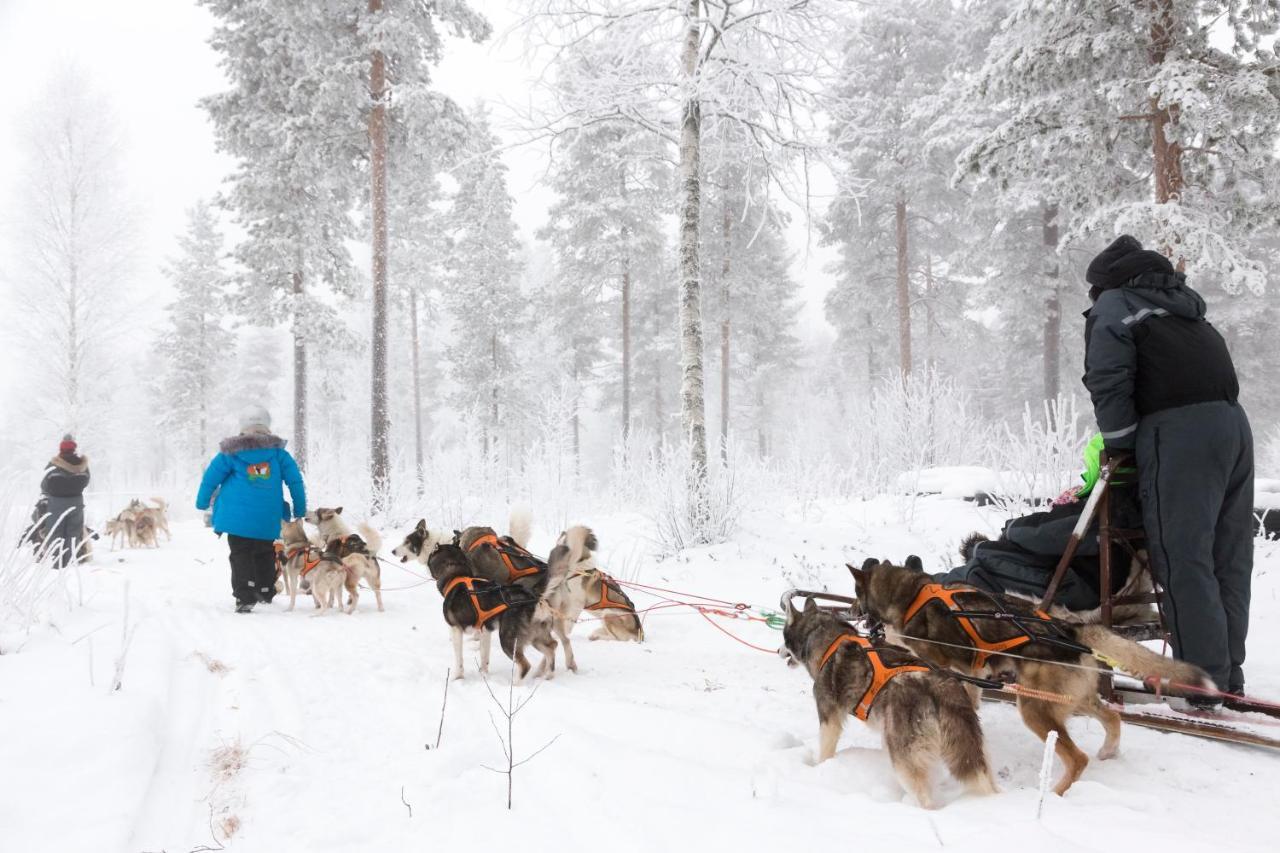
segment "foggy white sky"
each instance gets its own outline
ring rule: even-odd
[[[199,198],[216,194],[232,162],[215,150],[211,128],[196,99],[225,86],[216,56],[206,42],[212,26],[212,16],[189,0],[0,0],[0,197],[0,281],[20,274],[9,253],[14,224],[23,216],[17,191],[25,113],[54,70],[67,61],[80,65],[112,106],[123,129],[125,169],[141,219],[141,242],[135,287],[157,307],[168,297],[160,269],[183,225],[183,211]],[[523,102],[531,73],[517,36],[480,46],[454,40],[436,77],[439,88],[464,104],[481,98],[495,104]],[[507,153],[516,218],[524,240],[543,222],[551,194],[536,184],[545,166],[543,150],[517,149]],[[829,254],[807,245],[802,212],[797,210],[790,234],[797,257],[795,275],[804,285],[805,308],[801,319],[809,332],[825,333],[820,300],[830,284],[821,269]],[[472,5],[487,15],[499,34],[516,20],[508,0],[473,0]],[[500,127],[506,112],[495,105],[494,118]],[[0,392],[4,392],[5,370],[0,365]]]

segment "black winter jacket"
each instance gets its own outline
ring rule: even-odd
[[[51,459],[41,483],[42,494],[52,497],[69,498],[80,497],[90,482],[90,476],[87,457],[70,454],[61,454]]]
[[[1236,401],[1240,389],[1231,356],[1222,337],[1205,318],[1205,302],[1180,273],[1146,272],[1124,285],[1101,293],[1087,316],[1084,383],[1093,401],[1097,422],[1108,450],[1128,450],[1134,448],[1139,418],[1166,409],[1212,401]]]

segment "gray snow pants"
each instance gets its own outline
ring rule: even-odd
[[[1136,447],[1144,522],[1153,569],[1164,590],[1163,613],[1171,636],[1175,656],[1204,668],[1222,690],[1238,691],[1244,687],[1243,667],[1248,623],[1254,540],[1253,509],[1254,471],[1252,434],[1246,413],[1240,405],[1221,401],[1171,408],[1141,418]]]

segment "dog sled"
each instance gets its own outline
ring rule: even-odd
[[[999,609],[992,611],[963,609],[945,587],[931,597],[941,601],[974,642],[975,656],[984,659],[997,654],[1017,657],[1017,643],[984,643],[979,625],[998,622],[1015,625],[1025,636],[1023,642],[1060,643],[1066,647],[1076,642],[1055,634],[1053,618],[1049,615],[1055,596],[1080,543],[1097,519],[1100,542],[1100,620],[1102,627],[1133,642],[1168,640],[1159,609],[1160,590],[1151,577],[1151,592],[1133,593],[1113,589],[1113,545],[1119,545],[1150,578],[1150,567],[1141,548],[1144,531],[1113,526],[1109,490],[1116,482],[1121,459],[1107,461],[1044,594],[1031,615]],[[1124,722],[1146,728],[1267,749],[1280,749],[1280,705],[1239,696],[1225,696],[1221,712],[1182,711],[1166,703],[1168,685],[1152,684],[1113,670],[1105,659],[1100,659],[1099,694]],[[792,599],[801,597],[818,601],[818,606],[847,622],[851,630],[874,642],[879,628],[867,622],[856,597],[793,589],[783,595],[781,607],[786,613]],[[1021,689],[1014,683],[955,673],[955,677],[981,689],[983,698],[993,701],[1016,702]],[[1115,614],[1147,613],[1149,617],[1117,622]],[[1190,685],[1177,685],[1184,692],[1197,689]],[[1098,654],[1076,643],[1082,653]],[[1035,696],[1052,702],[1053,697]]]
[[[1100,622],[1105,628],[1135,641],[1159,641],[1169,643],[1160,608],[1161,591],[1151,571],[1150,563],[1141,546],[1145,539],[1144,530],[1119,527],[1113,524],[1111,488],[1124,482],[1120,458],[1110,458],[1103,464],[1099,477],[1038,607],[1048,611],[1080,543],[1096,518],[1098,525],[1100,567]],[[1126,722],[1149,728],[1280,750],[1280,731],[1266,732],[1266,727],[1280,725],[1280,706],[1276,704],[1235,695],[1224,696],[1224,712],[1199,714],[1175,711],[1166,705],[1160,691],[1135,679],[1113,675],[1104,667],[1106,673],[1100,681],[1100,693],[1117,708]],[[1129,595],[1112,591],[1114,544],[1131,557],[1138,571],[1150,578],[1152,592]],[[1117,610],[1145,605],[1151,618],[1120,622],[1114,619]]]

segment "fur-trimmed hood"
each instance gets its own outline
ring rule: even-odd
[[[221,452],[227,454],[235,454],[246,450],[263,449],[283,449],[287,445],[287,441],[275,435],[267,433],[245,433],[223,439],[219,447]]]
[[[48,465],[71,474],[83,474],[88,470],[89,464],[88,456],[82,455],[76,457],[78,461],[73,462],[61,455],[52,458]]]

